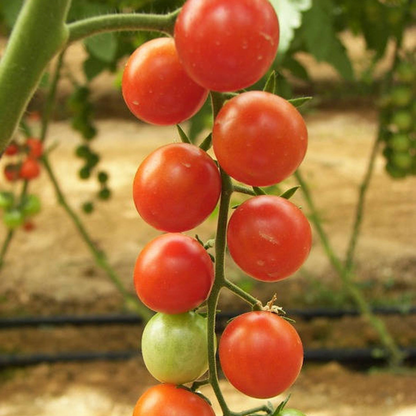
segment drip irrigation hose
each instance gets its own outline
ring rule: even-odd
[[[0,318],[0,330],[4,329],[24,327],[51,326],[71,325],[78,326],[91,325],[95,326],[106,325],[124,325],[128,324],[132,325],[141,324],[143,319],[134,314],[107,314],[105,315],[73,315],[51,316],[30,316],[22,317]],[[286,310],[287,317],[296,317],[306,320],[318,318],[338,319],[347,316],[360,316],[359,311],[352,309],[315,308],[311,309],[294,309]],[[416,313],[416,306],[410,307],[387,307],[373,308],[374,313],[380,315],[407,315]],[[247,311],[238,311],[236,312],[220,312],[217,316],[219,321],[226,321],[239,315]]]
[[[7,354],[0,354],[0,369],[8,367],[19,367],[35,365],[43,363],[84,362],[99,361],[123,361],[141,357],[139,350],[127,350],[125,351],[89,352],[80,351],[49,354],[44,353],[26,354],[17,354],[13,355]],[[333,361],[348,365],[363,367],[375,365],[381,365],[387,362],[386,357],[376,348],[365,348],[361,349],[306,349],[304,353],[304,359],[306,363],[325,363]],[[406,355],[406,363],[416,363],[416,348],[404,348],[403,351]]]

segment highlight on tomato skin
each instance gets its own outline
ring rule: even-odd
[[[138,400],[134,408],[133,416],[170,416],[174,415],[187,416],[215,416],[213,409],[205,400],[196,394],[182,387],[171,384],[160,384],[151,387],[145,391],[143,395]]]
[[[295,328],[285,319],[271,312],[265,311],[246,312],[232,320],[224,330],[219,343],[219,357],[222,370],[227,379],[236,389],[250,397],[263,399],[275,397],[289,388],[296,380],[301,370],[303,363],[303,348],[301,340]]]
[[[196,82],[210,90],[222,92],[240,90],[252,85],[262,78],[271,66],[276,55],[279,42],[279,23],[275,10],[268,0],[187,0],[182,9],[176,21],[174,31],[174,38],[180,60],[191,78]]]
[[[305,215],[296,205],[284,198],[271,195],[261,195],[249,199],[242,203],[232,214],[229,221],[227,232],[227,241],[230,254],[235,263],[246,273],[255,279],[267,282],[274,282],[287,278],[298,270],[307,259],[312,245],[312,233],[310,225]]]
[[[155,125],[172,125],[180,123],[192,117],[203,105],[208,95],[208,91],[192,80],[185,71],[177,56],[174,40],[170,38],[157,38],[144,43],[130,56],[124,70],[122,78],[122,94],[126,104],[132,113],[141,120],[147,123]]]
[[[197,146],[185,143],[173,143],[161,147],[152,152],[140,165],[133,180],[133,200],[139,214],[149,225],[161,231],[170,232],[182,232],[190,230],[200,224],[211,214],[218,202],[221,191],[221,179],[218,167],[210,156]]]
[[[175,314],[186,312],[194,309],[201,305],[208,297],[212,288],[214,280],[214,269],[212,260],[203,246],[193,238],[179,233],[169,233],[159,236],[147,243],[137,258],[134,270],[134,285],[138,296],[145,305],[154,311]]]
[[[262,91],[249,91],[232,98],[221,109],[215,120],[212,135],[213,149],[219,163],[226,173],[235,179],[248,185],[261,187],[277,184],[292,175],[304,159],[307,150],[308,140],[308,133],[304,119],[295,107],[286,100],[276,95]]]

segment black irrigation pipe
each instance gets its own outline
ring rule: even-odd
[[[140,357],[140,352],[137,350],[128,350],[124,351],[100,352],[70,352],[50,354],[42,353],[30,354],[0,355],[0,369],[10,367],[21,367],[34,365],[42,363],[85,362],[100,361],[122,361]],[[381,365],[387,362],[386,356],[382,355],[378,349],[364,348],[362,349],[306,349],[304,353],[304,358],[306,363],[323,363],[335,361],[348,365],[361,367],[375,365]],[[416,348],[404,348],[403,351],[405,353],[407,362],[412,363],[416,363]]]
[[[91,325],[97,326],[104,325],[121,325],[129,324],[134,325],[142,323],[142,319],[138,316],[133,314],[107,314],[105,315],[74,315],[52,316],[32,316],[22,317],[0,318],[0,330],[4,329],[26,327],[70,325],[78,326]],[[353,309],[314,308],[312,309],[296,309],[286,310],[287,317],[297,317],[305,320],[309,320],[321,317],[331,319],[338,319],[347,316],[359,316],[360,312]],[[416,314],[416,306],[410,307],[387,307],[373,308],[374,313],[380,315],[401,315]],[[222,321],[230,319],[246,311],[239,311],[237,312],[222,312],[218,313],[218,320]]]

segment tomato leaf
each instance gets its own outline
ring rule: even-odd
[[[310,81],[310,78],[308,73],[305,67],[297,60],[292,56],[287,55],[284,60],[282,64],[283,67],[287,69],[296,77],[302,80],[306,81]]]
[[[105,62],[110,63],[115,59],[117,51],[117,45],[118,41],[114,33],[103,33],[87,38],[84,43],[89,53],[93,56]]]
[[[203,140],[199,147],[203,150],[208,151],[210,148],[212,144],[212,133],[209,133],[207,137]]]
[[[330,64],[347,80],[354,80],[354,75],[352,65],[345,48],[337,36],[333,14],[333,3],[329,0],[322,0],[318,2],[314,2],[311,8],[305,12],[301,29],[307,50],[315,57],[317,61],[324,61]]]
[[[297,185],[287,190],[279,196],[282,198],[289,199],[296,193],[296,192],[300,187],[300,185]]]
[[[288,100],[293,106],[297,108],[301,106],[312,99],[312,97],[301,97],[297,98],[291,99]]]
[[[267,195],[267,193],[265,191],[258,187],[253,187],[253,191],[254,191],[256,195]]]
[[[282,56],[286,54],[293,39],[294,38],[295,30],[301,26],[302,20],[302,12],[304,12],[312,7],[312,0],[269,0],[275,9],[279,19],[280,29],[280,38],[279,42],[278,55]]]
[[[276,94],[276,80],[277,76],[276,71],[272,71],[266,82],[266,83],[263,89],[264,92],[268,92],[274,94]]]
[[[279,416],[279,413],[284,409],[288,402],[290,398],[290,394],[286,399],[279,404],[272,415],[273,416]]]
[[[83,65],[83,69],[85,74],[88,81],[90,81],[108,67],[106,63],[99,59],[98,59],[92,55],[91,55],[84,61]]]

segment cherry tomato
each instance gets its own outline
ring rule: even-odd
[[[26,144],[28,156],[30,158],[36,159],[41,157],[43,153],[43,146],[42,142],[37,138],[31,137],[26,140]]]
[[[193,81],[187,74],[179,61],[173,38],[159,38],[147,42],[142,45],[132,54],[127,63],[122,77],[122,93],[127,106],[134,115],[145,122],[158,125],[170,125],[177,124],[191,117],[201,108],[207,97],[208,91]]]
[[[20,169],[19,176],[21,179],[30,180],[35,178],[39,176],[40,174],[40,169],[39,162],[35,159],[28,157],[22,163]]]
[[[180,59],[189,75],[198,83],[208,89],[216,91],[232,91],[245,88],[257,82],[267,71],[271,65],[276,55],[279,39],[279,23],[274,9],[268,0],[188,0],[183,7],[175,23],[174,36],[176,45]]]
[[[303,347],[299,336],[293,326],[284,319],[271,312],[260,311],[258,312],[249,312],[239,316],[230,322],[225,329],[220,339],[219,346],[219,355],[221,366],[225,376],[234,387],[248,396],[258,398],[271,398],[281,393],[290,387],[299,375],[303,362]]]
[[[304,158],[307,149],[308,137],[307,129],[303,118],[293,105],[282,98],[267,92],[257,91],[250,91],[239,95],[228,101],[220,111],[215,121],[213,131],[213,149],[220,165],[228,174],[237,180],[252,186],[267,186],[275,184],[285,179],[296,170]]]
[[[136,208],[139,213],[146,222],[157,229],[170,232],[180,232],[192,229],[204,221],[215,208],[221,191],[221,180],[219,171],[215,163],[208,154],[196,146],[183,143],[177,143],[164,146],[151,153],[138,168],[133,184],[133,197]]]
[[[19,147],[16,143],[12,143],[5,149],[4,153],[5,155],[10,156],[16,155],[19,151]]]
[[[25,216],[33,216],[37,214],[41,211],[41,202],[38,196],[31,194],[25,196],[22,202],[22,208],[21,206],[22,211]]]
[[[0,209],[6,209],[6,210],[12,207],[14,202],[14,195],[12,192],[2,191],[4,192],[0,192]]]
[[[214,268],[210,257],[202,245],[192,238],[181,234],[165,234],[156,238],[147,244],[137,259],[134,271],[134,284],[138,296],[144,304],[154,311],[172,314],[182,313],[194,309],[207,299],[212,287],[214,279]]]
[[[16,164],[9,164],[5,165],[3,173],[7,181],[12,182],[14,182],[18,180],[19,178],[19,173],[20,169],[18,165]]]
[[[268,195],[261,195],[250,199],[241,204],[231,215],[227,231],[227,239],[230,255],[241,269],[254,278],[264,281],[277,281],[287,277],[297,271],[307,258],[311,247],[311,228],[307,219],[300,209],[288,200],[280,197]]]
[[[166,314],[158,313],[151,318],[146,325],[142,335],[142,354],[144,362],[150,374],[158,380],[162,382],[177,384],[182,384],[194,381],[207,371],[208,367],[207,350],[207,337],[206,318],[194,312],[188,312],[181,314]]]
[[[3,215],[3,222],[8,229],[12,230],[17,228],[24,224],[24,217],[23,213],[19,210],[15,208],[11,208],[13,209],[7,210],[5,211]]]
[[[215,416],[213,409],[203,398],[183,388],[170,384],[160,384],[150,388],[140,397],[135,406],[133,416],[171,416],[175,415],[186,416]]]

